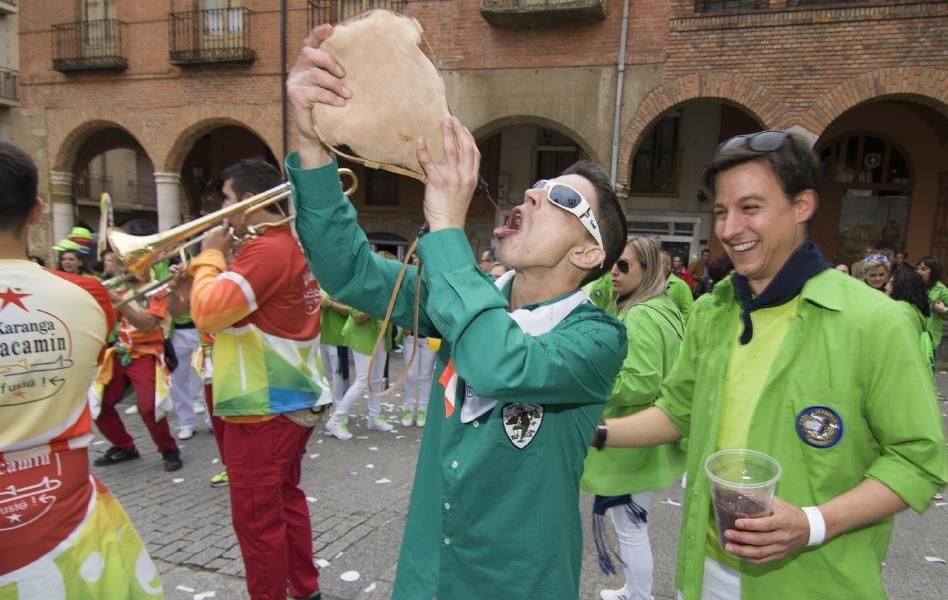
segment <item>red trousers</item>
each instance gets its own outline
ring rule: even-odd
[[[205,402],[208,413],[211,418],[212,427],[222,464],[226,466],[226,462],[223,455],[224,441],[223,443],[224,429],[224,422],[221,418],[214,415],[213,401],[212,384],[204,384],[204,390]]]
[[[100,415],[95,421],[99,430],[113,446],[128,450],[135,447],[135,441],[127,431],[115,408],[130,381],[133,387],[140,416],[145,424],[152,439],[160,452],[177,448],[166,418],[156,422],[154,401],[155,391],[155,376],[156,360],[154,356],[147,355],[132,360],[131,365],[123,366],[118,356],[114,357],[112,378],[104,391]]]
[[[285,600],[288,588],[293,597],[307,597],[318,589],[318,571],[313,562],[310,518],[305,494],[300,488],[301,460],[312,429],[299,426],[285,417],[280,416],[262,423],[238,424],[224,421],[223,445],[228,473],[233,526],[240,546],[246,574],[248,590],[252,600]]]

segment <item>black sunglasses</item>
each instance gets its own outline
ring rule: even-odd
[[[764,153],[772,152],[778,150],[790,135],[788,132],[777,130],[768,130],[755,133],[735,136],[721,143],[717,148],[716,153],[720,153],[745,147],[755,152]]]
[[[624,259],[618,259],[616,262],[616,268],[623,274],[628,274],[629,270],[630,270],[631,264],[628,260]]]

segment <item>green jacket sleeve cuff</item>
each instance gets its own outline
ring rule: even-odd
[[[340,197],[344,198],[341,192],[341,184],[339,178],[337,161],[334,155],[331,162],[324,166],[312,169],[301,169],[298,153],[294,152],[286,157],[284,165],[288,179],[294,187],[304,187],[308,189],[331,190],[339,190],[338,194],[330,194],[328,198],[320,198],[308,197],[301,194],[293,194],[297,210],[317,210],[322,207],[320,201],[338,200]]]
[[[477,263],[466,236],[463,230],[456,228],[450,228],[426,234],[421,237],[419,243],[419,254],[424,262],[424,268],[430,274],[442,273],[469,266],[476,267]]]
[[[888,487],[905,501],[915,511],[921,513],[928,507],[933,497],[940,489],[943,483],[934,478],[927,477],[913,465],[904,463],[902,459],[890,456],[882,456],[874,462],[866,473],[866,477],[880,482]]]

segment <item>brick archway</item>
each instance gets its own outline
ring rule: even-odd
[[[151,150],[142,143],[142,138],[123,124],[111,120],[101,119],[92,119],[82,123],[67,133],[58,143],[54,142],[51,143],[52,150],[51,155],[55,157],[52,163],[52,171],[71,172],[82,144],[97,132],[109,129],[117,129],[131,136],[142,148],[153,165],[157,164]]]
[[[764,127],[780,121],[788,113],[785,105],[768,89],[754,80],[732,73],[709,72],[691,74],[667,83],[655,89],[643,99],[623,134],[619,152],[620,159],[618,164],[617,181],[623,182],[629,179],[632,158],[647,128],[663,114],[672,108],[693,103],[712,101],[732,105],[749,114]]]
[[[184,165],[185,160],[195,143],[208,133],[221,127],[234,126],[242,128],[256,136],[270,151],[275,156],[279,156],[265,135],[251,126],[234,118],[226,117],[213,117],[197,121],[184,129],[177,135],[165,158],[162,169],[167,172],[179,172]]]
[[[520,115],[516,116],[509,116],[495,119],[476,128],[472,133],[476,141],[483,141],[507,127],[518,125],[529,125],[541,127],[551,130],[568,137],[575,142],[590,159],[597,163],[597,156],[591,145],[577,132],[559,122],[548,118],[532,115]]]
[[[847,81],[835,87],[814,103],[802,120],[802,124],[810,130],[821,134],[839,117],[847,111],[861,104],[885,98],[892,99],[904,98],[929,106],[948,118],[948,71],[924,67],[903,67],[882,69],[866,73],[859,77]]]

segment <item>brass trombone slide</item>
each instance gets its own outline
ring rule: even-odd
[[[200,240],[192,239],[221,224],[224,220],[242,213],[238,229],[245,230],[248,237],[256,237],[268,229],[289,222],[293,217],[286,217],[278,221],[251,226],[246,225],[247,216],[291,196],[292,192],[291,184],[283,183],[266,191],[163,232],[146,236],[136,236],[125,233],[119,229],[111,229],[108,233],[108,242],[120,261],[130,273],[139,278],[145,278],[154,263],[178,253],[187,247]],[[350,169],[339,169],[340,176],[348,176],[352,181],[352,185],[343,191],[346,196],[351,196],[358,188],[358,179]]]

